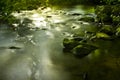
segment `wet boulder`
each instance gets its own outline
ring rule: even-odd
[[[97,34],[96,32],[96,36],[95,34],[96,38],[108,38],[109,40],[110,36],[107,34],[102,32],[98,32]]]
[[[72,13],[71,15],[75,16],[79,16],[83,14],[79,13]]]
[[[63,51],[66,52],[71,52],[72,49],[78,45],[80,44],[78,43],[84,39],[80,37],[78,38],[79,37],[75,38],[66,38],[63,40],[63,44],[64,48]]]
[[[105,33],[101,32],[97,32],[97,33],[89,39],[92,41],[96,41],[100,40],[109,41],[113,41],[114,40],[114,36],[111,36]]]
[[[90,22],[95,22],[95,19],[92,17],[83,17],[77,20],[81,21]]]
[[[110,25],[103,25],[100,31],[101,32],[108,34],[110,36],[114,35],[114,30],[112,26]]]
[[[72,49],[72,54],[77,57],[80,58],[82,58],[86,56],[92,52],[97,49],[97,47],[92,45],[86,44],[81,44],[77,46]]]

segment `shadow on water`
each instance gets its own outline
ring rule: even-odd
[[[99,47],[100,48],[95,50],[95,51],[81,59],[77,58],[70,54],[64,54],[63,51],[64,46],[63,45],[63,39],[67,37],[73,37],[74,34],[77,34],[82,37],[84,36],[86,29],[88,29],[88,31],[97,31],[96,26],[97,25],[92,22],[82,20],[78,20],[82,18],[80,17],[86,16],[86,15],[94,18],[95,16],[93,13],[93,9],[86,11],[81,10],[81,9],[82,8],[77,6],[71,10],[69,9],[66,11],[59,10],[53,11],[49,8],[48,9],[46,8],[42,13],[42,10],[34,11],[28,11],[22,13],[21,12],[22,16],[20,14],[16,14],[20,22],[18,23],[12,24],[16,27],[14,32],[9,30],[9,28],[8,28],[4,30],[0,30],[0,42],[2,49],[0,49],[0,80],[53,80],[104,80],[119,80],[120,68],[119,48],[120,44],[119,39],[116,39],[113,41],[97,40],[97,41],[93,43]],[[21,49],[13,49],[13,47],[12,46],[17,47]],[[92,13],[88,14],[85,13],[89,11]],[[77,13],[81,14],[79,15],[75,14]]]

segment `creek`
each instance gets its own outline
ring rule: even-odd
[[[83,21],[79,19],[86,17],[96,18],[96,16],[94,13],[94,9],[95,8],[87,6],[89,7],[78,5],[80,6],[76,6],[69,8],[56,9],[47,7],[48,8],[40,8],[35,10],[27,11],[22,11],[19,13],[15,12],[11,14],[20,20],[12,25],[16,26],[14,31],[8,28],[10,27],[4,24],[1,24],[0,35],[0,80],[89,80],[88,78],[89,70],[90,72],[93,70],[90,70],[92,63],[91,65],[92,60],[91,56],[88,56],[82,59],[79,59],[71,55],[67,55],[63,53],[63,47],[64,49],[63,43],[63,39],[67,37],[72,37],[74,33],[75,34],[81,35],[82,37],[86,30],[92,31],[96,31],[96,24],[90,21]],[[11,49],[11,46],[12,46],[16,47],[15,49]],[[95,75],[96,78],[90,78],[93,80],[98,79]],[[108,65],[112,65],[109,62]],[[104,75],[104,71],[102,75],[99,76]],[[94,72],[91,73],[95,74]]]

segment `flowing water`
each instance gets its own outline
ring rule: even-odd
[[[37,9],[38,10],[26,11],[22,11],[19,13],[13,13],[14,16],[20,20],[12,25],[16,26],[15,31],[13,31],[7,27],[10,27],[3,24],[0,25],[1,26],[0,35],[0,80],[90,80],[88,79],[87,78],[87,71],[89,70],[90,66],[89,61],[90,63],[90,58],[88,57],[81,59],[76,58],[73,56],[64,54],[62,50],[64,46],[63,45],[63,39],[66,37],[72,37],[74,33],[75,34],[79,34],[83,35],[86,29],[93,30],[94,28],[94,31],[96,26],[95,24],[82,21],[79,20],[81,17],[88,16],[95,18],[96,16],[94,13],[94,9],[91,7],[87,8],[89,7],[84,8],[83,6],[74,6],[76,7],[69,8],[65,8],[61,10],[59,8],[59,10],[48,8],[50,7],[41,10],[41,8]],[[18,49],[11,49],[8,47],[12,46],[19,47]],[[74,14],[79,14],[77,15]]]

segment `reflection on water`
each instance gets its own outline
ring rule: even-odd
[[[62,42],[65,37],[72,37],[74,33],[75,34],[79,34],[80,36],[84,36],[86,29],[89,31],[96,31],[96,24],[91,23],[83,21],[79,21],[79,17],[80,18],[86,15],[90,16],[95,18],[96,17],[93,13],[93,8],[87,9],[80,6],[76,6],[78,7],[68,9],[58,10],[53,10],[49,8],[47,8],[43,10],[37,9],[39,10],[27,11],[23,11],[20,13],[13,13],[13,15],[19,19],[20,19],[20,23],[16,23],[12,24],[16,27],[16,31],[11,31],[8,27],[2,28],[1,27],[0,34],[0,47],[4,47],[0,50],[0,80],[74,80],[109,80],[118,80],[117,75],[110,76],[111,74],[116,72],[119,73],[118,67],[120,67],[119,62],[116,62],[116,58],[108,57],[102,55],[102,57],[98,57],[97,55],[101,56],[100,53],[105,53],[101,51],[103,49],[105,50],[104,47],[99,50],[96,50],[94,54],[89,55],[86,57],[82,59],[75,58],[74,56],[65,54],[62,53],[63,46]],[[19,47],[21,49],[10,49],[11,46]],[[106,46],[106,44],[102,45],[103,42],[98,43],[102,46]],[[107,42],[105,43],[112,44],[112,42],[111,42]],[[109,49],[105,52],[108,53],[110,49]],[[115,79],[111,79],[115,77],[117,78]],[[116,49],[114,50],[118,50],[118,48]]]

